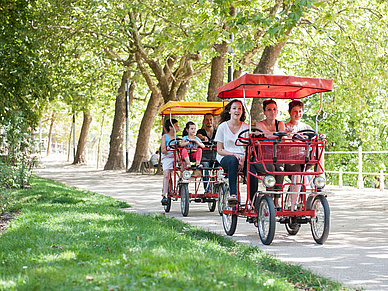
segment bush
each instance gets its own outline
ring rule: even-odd
[[[1,190],[0,195],[0,215],[2,215],[4,213],[9,212],[16,203],[15,200],[12,195],[12,192],[4,190]]]
[[[32,170],[36,165],[37,159],[33,154],[33,143],[31,130],[26,119],[16,112],[12,116],[8,122],[1,127],[0,144],[0,188],[1,190],[13,188],[23,188],[29,185],[29,181],[32,174]]]

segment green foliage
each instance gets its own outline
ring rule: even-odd
[[[315,275],[298,267],[277,260],[254,247],[241,245],[227,238],[193,227],[174,218],[170,219],[160,215],[140,215],[121,211],[117,208],[129,206],[108,197],[87,191],[83,191],[44,179],[35,178],[32,189],[14,191],[20,212],[6,232],[0,236],[0,290],[32,290],[36,289],[65,290],[183,290],[294,290],[293,284],[308,286],[319,286],[319,290],[345,290],[340,284]]]
[[[2,126],[3,133],[0,137],[0,144],[2,145],[0,149],[0,190],[12,188],[23,188],[28,185],[33,169],[37,162],[36,157],[33,156],[33,147],[34,145],[31,136],[31,131],[25,117],[24,118],[20,112],[14,112],[13,111],[9,121]]]
[[[4,1],[1,6],[0,31],[0,119],[8,119],[14,110],[23,111],[24,115],[28,117],[27,122],[32,125],[36,124],[40,111],[48,96],[49,85],[48,80],[48,70],[40,58],[39,49],[41,45],[36,33],[29,29],[29,22],[33,16],[33,12],[31,8],[36,1],[20,0]]]
[[[320,131],[328,136],[327,151],[357,151],[360,145],[364,151],[379,151],[388,149],[387,137],[388,116],[387,112],[388,104],[387,87],[386,83],[388,66],[387,58],[388,52],[386,44],[388,4],[380,1],[362,1],[342,0],[340,6],[338,1],[319,1],[306,13],[305,18],[293,35],[292,43],[284,48],[283,53],[279,60],[279,65],[286,74],[316,77],[333,78],[333,92],[324,94],[324,101],[323,110],[328,113],[328,119],[320,124]],[[358,164],[357,155],[341,155],[328,155],[325,164],[326,170],[333,170],[337,171],[342,167],[344,171],[357,171]],[[378,172],[382,169],[387,169],[388,163],[383,154],[363,155],[363,172]],[[307,99],[306,103],[312,115],[318,108],[320,99],[316,96]],[[357,179],[357,175],[344,175],[344,183],[355,186]],[[367,176],[364,181],[370,186],[378,186],[377,179],[372,176]],[[311,120],[310,124],[314,124],[315,116],[305,116]],[[331,179],[338,179],[338,175],[334,175]]]

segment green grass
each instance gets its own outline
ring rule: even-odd
[[[0,237],[0,290],[233,290],[294,290],[295,284],[317,290],[347,290],[340,284],[314,275],[300,267],[280,262],[254,247],[241,245],[221,236],[193,227],[174,218],[170,219],[160,215],[145,216],[124,212],[119,209],[129,207],[124,203],[104,196],[35,177],[32,183],[32,189],[16,190],[13,194],[20,212],[12,222],[9,228]]]

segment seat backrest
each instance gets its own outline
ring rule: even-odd
[[[215,162],[216,160],[216,152],[217,154],[216,145],[214,144],[209,144],[205,143],[205,147],[206,148],[202,149],[202,162]]]

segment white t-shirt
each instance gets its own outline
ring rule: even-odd
[[[286,132],[297,133],[299,131],[304,130],[308,130],[306,129],[312,130],[312,127],[306,123],[300,122],[296,125],[294,125],[289,122],[288,121],[285,125]]]
[[[236,147],[235,142],[238,137],[239,133],[244,130],[249,128],[249,127],[244,121],[242,124],[240,128],[236,134],[233,134],[230,129],[226,121],[221,123],[218,127],[214,141],[223,143],[223,145],[224,149],[232,153],[239,154],[243,156],[245,153],[245,147],[243,146],[237,146]],[[224,156],[220,155],[219,156],[218,152],[216,158],[219,163]]]

